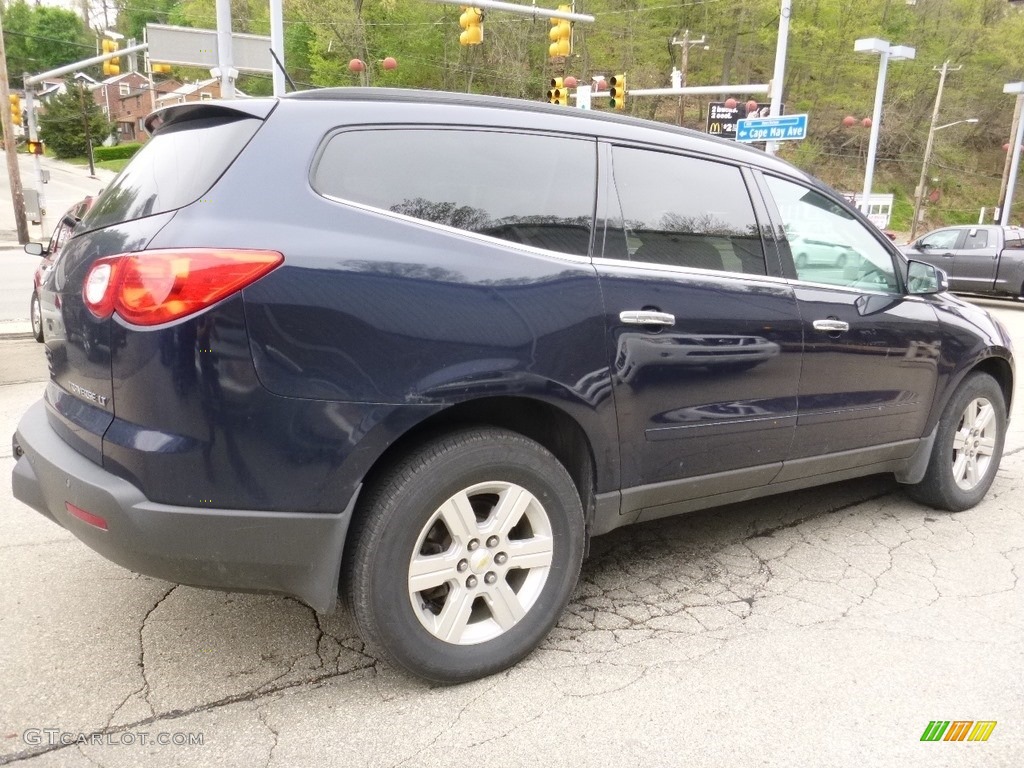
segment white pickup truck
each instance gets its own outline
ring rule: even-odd
[[[902,247],[901,251],[909,258],[930,263],[944,270],[948,276],[950,290],[956,292],[1024,298],[1024,228],[1012,226],[978,225],[948,227],[930,232],[914,242]]]

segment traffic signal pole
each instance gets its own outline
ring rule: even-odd
[[[108,53],[102,54],[35,75],[24,74],[25,100],[28,116],[29,140],[38,142],[38,136],[34,100],[34,86],[41,83],[50,78],[54,78],[77,71],[94,64],[100,64],[106,61],[139,51],[144,51],[148,49],[148,43],[144,42]],[[40,218],[40,228],[45,238],[45,200],[40,155],[34,154],[34,166],[38,195]]]

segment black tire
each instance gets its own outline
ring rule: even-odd
[[[939,421],[935,443],[926,473],[921,482],[907,486],[908,494],[915,500],[938,509],[956,512],[971,508],[981,501],[993,482],[1002,455],[1007,425],[1006,407],[1002,389],[990,375],[975,372],[965,379],[951,397]],[[990,425],[979,433],[979,426],[985,418]],[[973,461],[976,472],[972,474],[969,467]],[[991,407],[991,414],[985,415],[985,407]]]
[[[566,469],[543,446],[516,433],[496,428],[472,428],[449,434],[413,452],[368,489],[350,535],[344,578],[347,602],[364,639],[372,650],[405,670],[431,681],[448,684],[477,679],[509,668],[535,649],[558,620],[578,580],[585,541],[584,518],[579,495]],[[431,572],[420,577],[434,586],[416,592],[412,570],[416,564]],[[529,563],[525,558],[546,559],[546,551],[527,555],[525,548],[550,549],[549,563]],[[495,527],[501,518],[516,526],[504,533]],[[457,514],[460,509],[471,515],[470,522]]]
[[[36,341],[42,343],[44,340],[43,325],[39,300],[37,292],[33,291],[30,306],[30,318],[32,330],[32,334]]]

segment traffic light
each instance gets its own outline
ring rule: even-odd
[[[554,18],[550,18],[551,28],[549,31],[549,38],[552,42],[549,46],[549,58],[553,59],[568,56],[571,52],[571,37],[572,29],[571,22],[565,19]],[[559,5],[558,10],[562,12],[571,12],[571,6],[567,5]]]
[[[27,152],[32,155],[44,155],[44,143],[40,140],[28,140],[26,143]]]
[[[12,122],[16,125],[22,125],[22,112],[20,100],[20,96],[17,94],[10,94],[9,96],[11,116]]]
[[[483,13],[481,9],[473,7],[462,6],[463,12],[460,17],[460,25],[464,31],[460,34],[459,43],[464,46],[481,44],[483,35],[482,29]]]
[[[626,93],[625,80],[623,73],[611,77],[609,81],[610,89],[610,105],[613,109],[620,110],[625,110]]]
[[[164,63],[151,63],[151,69],[152,73],[157,74],[171,73],[171,65]]]
[[[112,76],[120,74],[120,58],[112,58],[103,62],[102,71],[105,76]],[[109,54],[118,50],[118,46],[116,42],[108,39],[104,39],[101,44],[103,54]]]
[[[553,78],[550,82],[551,87],[548,92],[548,103],[568,106],[568,91],[564,84],[563,78]]]

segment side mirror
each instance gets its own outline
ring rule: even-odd
[[[907,284],[909,293],[916,295],[928,295],[940,293],[948,290],[948,280],[944,271],[930,264],[909,259]]]
[[[30,242],[24,245],[24,250],[28,255],[40,256],[44,255],[45,250],[43,244],[38,242]]]

